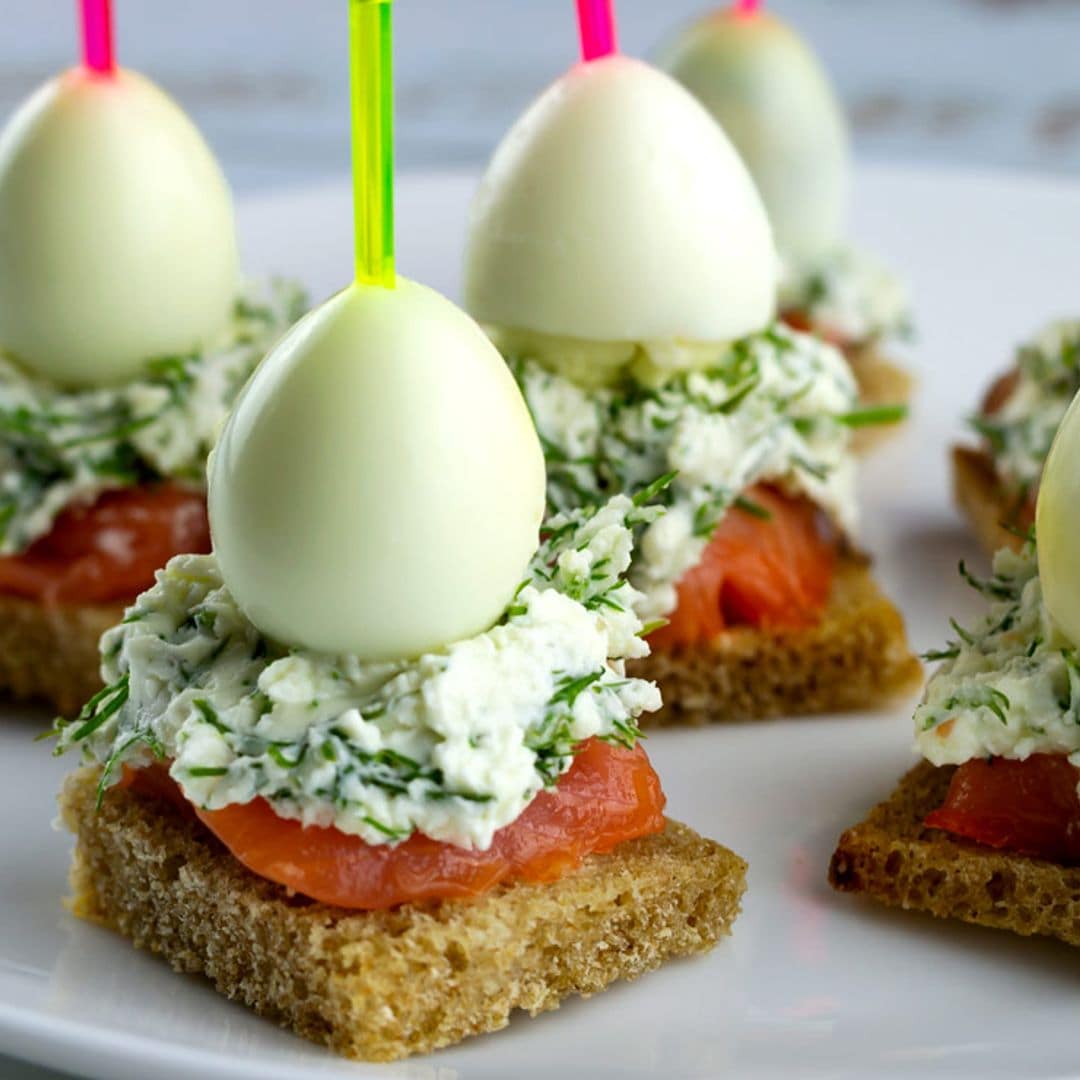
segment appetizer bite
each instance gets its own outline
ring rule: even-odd
[[[174,102],[146,78],[131,71],[82,66],[48,81],[15,111],[0,138],[0,692],[49,700],[68,712],[100,687],[97,640],[173,554],[210,550],[204,493],[206,457],[232,401],[266,349],[301,312],[304,296],[294,287],[259,290],[240,284],[231,198],[224,177],[202,137]]]
[[[914,718],[917,748],[925,760],[909,772],[889,799],[841,837],[830,866],[829,879],[838,890],[863,893],[885,903],[1029,935],[1044,934],[1080,946],[1080,588],[1080,555],[1076,546],[1080,517],[1080,399],[1074,399],[1049,452],[1037,501],[1036,531],[1019,550],[1004,546],[995,556],[992,576],[987,581],[964,575],[987,598],[987,613],[972,627],[953,625],[957,638],[938,654],[945,661],[932,677]]]
[[[970,424],[979,437],[978,445],[960,445],[953,447],[953,478],[955,499],[984,548],[991,554],[1004,545],[1019,549],[1034,519],[1040,476],[1055,433],[1074,395],[1080,390],[1080,320],[1063,320],[1050,323],[1041,333],[1019,347],[1012,367],[992,384]]]
[[[638,609],[651,628],[652,655],[632,668],[661,682],[666,706],[651,722],[707,722],[872,706],[915,685],[921,670],[907,648],[901,616],[875,586],[866,562],[851,543],[856,520],[852,432],[878,417],[862,408],[848,363],[834,346],[775,321],[776,256],[763,206],[748,173],[721,129],[695,99],[667,75],[635,59],[611,53],[578,65],[547,89],[515,124],[495,153],[474,202],[466,263],[466,305],[499,347],[525,395],[545,449],[551,512],[602,504],[612,493],[648,490],[668,508],[662,519],[640,524],[629,580],[643,595]]]
[[[638,719],[661,704],[655,685],[625,673],[625,661],[647,654],[633,588],[625,579],[635,527],[658,513],[623,495],[549,520],[540,534],[545,484],[543,455],[525,404],[502,359],[475,323],[440,295],[395,274],[379,192],[390,187],[386,116],[360,127],[358,174],[386,181],[360,190],[358,280],[302,319],[262,363],[235,405],[210,464],[209,504],[214,554],[176,556],[101,642],[107,687],[59,729],[61,750],[79,747],[88,764],[68,779],[61,800],[64,821],[78,835],[72,875],[74,913],[112,927],[184,971],[205,973],[224,994],[348,1056],[389,1061],[503,1027],[514,1008],[536,1013],[653,968],[669,957],[706,951],[731,928],[745,883],[742,859],[663,816],[664,794],[638,738]],[[389,54],[386,4],[353,0],[355,71],[370,78]]]
[[[851,169],[847,123],[824,69],[804,40],[792,28],[752,0],[744,0],[727,9],[716,11],[687,28],[666,51],[660,65],[688,88],[720,123],[743,158],[765,203],[783,262],[780,295],[781,317],[797,328],[811,330],[844,349],[857,379],[863,406],[889,407],[910,400],[912,376],[888,357],[889,345],[908,334],[910,321],[907,291],[894,273],[874,256],[845,240]],[[890,429],[880,426],[860,437],[875,436]]]

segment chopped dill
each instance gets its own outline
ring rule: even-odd
[[[928,662],[936,662],[955,659],[960,655],[960,645],[953,645],[942,649],[934,649],[928,650],[920,654],[921,658]]]

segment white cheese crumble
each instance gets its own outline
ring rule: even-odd
[[[1080,388],[1080,320],[1061,320],[1050,324],[1038,335],[1017,350],[1014,387],[998,411],[977,415],[971,423],[983,435],[999,476],[1021,500],[1037,486],[1052,440],[1069,405]]]
[[[809,260],[787,261],[782,268],[779,301],[781,311],[802,313],[822,332],[855,346],[868,344],[891,337],[903,337],[911,332],[910,300],[906,287],[893,271],[869,253],[846,245]]]
[[[19,553],[50,530],[56,517],[69,505],[91,503],[104,491],[167,477],[203,488],[206,460],[237,393],[268,349],[303,312],[306,298],[297,286],[277,284],[268,291],[250,287],[238,300],[232,325],[221,343],[201,354],[149,359],[143,377],[120,386],[68,392],[25,373],[0,351],[0,554]]]
[[[145,764],[154,756],[171,760],[170,773],[190,801],[209,810],[266,797],[279,815],[310,825],[331,826],[375,844],[401,841],[416,831],[457,846],[485,849],[496,832],[519,816],[538,793],[570,768],[577,745],[592,736],[632,746],[638,716],[661,706],[656,685],[624,675],[624,660],[648,655],[632,587],[622,578],[631,559],[633,527],[656,514],[618,496],[598,511],[555,518],[523,584],[498,623],[486,632],[414,659],[382,664],[291,649],[268,640],[243,616],[223,582],[214,556],[177,556],[157,575],[157,583],[129,608],[123,623],[102,636],[102,672],[107,688],[71,723],[62,724],[61,750],[80,743],[89,759],[105,763],[103,785],[115,779],[123,763]]]
[[[952,624],[959,638],[938,655],[947,657],[929,681],[924,697],[914,714],[916,749],[934,765],[960,764],[975,758],[1000,757],[1021,760],[1038,753],[1068,754],[1073,764],[1080,765],[1080,662],[1073,647],[1053,625],[1043,601],[1034,545],[1029,544],[1021,554],[1005,548],[996,554],[991,578],[982,581],[966,576],[989,600],[989,612],[971,630]]]
[[[600,502],[609,492],[640,492],[667,474],[675,474],[658,498],[668,507],[665,515],[642,529],[629,580],[643,595],[638,611],[646,621],[664,617],[677,606],[676,584],[686,571],[698,563],[718,523],[749,487],[764,482],[807,497],[824,509],[844,532],[853,533],[857,522],[851,428],[871,415],[857,410],[857,387],[842,353],[817,338],[778,326],[727,346],[707,369],[685,372],[655,388],[627,378],[618,386],[587,389],[525,354],[508,358],[534,419],[546,454],[549,502],[556,512]]]

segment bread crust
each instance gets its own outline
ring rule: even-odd
[[[820,622],[814,627],[797,630],[772,630],[744,627],[732,628],[706,645],[653,652],[649,657],[627,664],[630,674],[659,682],[665,703],[661,710],[641,717],[642,726],[692,725],[765,719],[773,716],[824,713],[880,706],[899,696],[914,692],[922,683],[922,665],[909,649],[902,615],[879,590],[864,559],[847,554],[838,561],[830,599]]]
[[[866,407],[909,404],[914,393],[915,379],[911,372],[897,364],[881,351],[878,345],[872,343],[849,348],[844,350],[858,385],[860,405]],[[862,427],[854,433],[853,443],[855,450],[860,453],[866,452],[894,435],[903,427],[902,423]]]
[[[74,715],[102,685],[98,644],[101,634],[122,619],[124,608],[121,604],[45,606],[37,601],[0,593],[0,691],[18,700],[36,700],[48,702],[62,715]]]
[[[846,831],[840,838],[828,870],[829,883],[839,891],[866,895],[885,904],[1028,935],[1045,935],[1080,946],[1080,869],[985,847],[922,825],[927,814],[941,805],[956,767],[935,767],[924,760],[907,773],[889,799],[875,807],[862,823]]]
[[[308,901],[245,870],[197,820],[160,801],[113,788],[95,813],[96,768],[83,768],[67,778],[60,799],[62,819],[78,838],[71,872],[72,912],[123,933],[139,947],[160,954],[178,971],[207,975],[219,991],[295,1032],[349,1057],[383,1062],[453,1044],[468,1036],[503,1028],[516,1008],[534,1014],[556,1007],[569,994],[591,995],[618,979],[633,979],[671,957],[705,952],[731,930],[745,886],[746,862],[728,850],[671,820],[662,834],[621,844],[612,853],[589,857],[580,869],[553,884],[507,884],[474,901],[405,905],[389,911],[353,912]]]
[[[953,482],[954,501],[967,519],[980,544],[989,555],[1004,547],[1010,547],[1018,550],[1022,544],[1022,539],[1002,526],[1013,516],[1015,504],[1000,481],[991,456],[983,450],[957,445],[952,450]]]

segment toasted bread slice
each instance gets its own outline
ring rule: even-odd
[[[829,867],[829,881],[839,891],[864,894],[886,904],[1028,935],[1046,935],[1080,946],[1080,869],[989,848],[922,826],[926,815],[943,803],[955,766],[937,767],[923,761],[905,776],[890,798],[873,809],[865,821],[842,834]]]
[[[0,694],[22,700],[48,701],[60,714],[73,715],[102,685],[99,671],[100,661],[98,643],[102,633],[122,619],[124,607],[116,604],[47,606],[32,600],[0,594]]]
[[[909,404],[914,392],[915,379],[911,372],[897,364],[881,352],[875,343],[844,350],[858,385],[861,406],[866,407]],[[854,437],[854,447],[859,452],[865,452],[897,432],[902,424],[893,424],[865,427],[857,430]]]
[[[1015,503],[1003,487],[994,467],[993,460],[986,452],[971,447],[954,446],[952,451],[954,500],[969,522],[980,544],[989,555],[1004,547],[1020,548],[1022,539],[1002,525],[1014,515]]]
[[[814,627],[796,630],[775,630],[741,627],[729,629],[707,645],[660,651],[627,666],[632,674],[659,682],[665,703],[660,712],[643,715],[641,722],[647,726],[757,720],[779,715],[823,713],[879,706],[898,696],[915,691],[922,682],[922,665],[909,650],[902,615],[878,588],[864,559],[848,554],[838,562],[830,598],[821,621]]]
[[[671,957],[705,952],[730,931],[744,892],[746,864],[730,851],[673,821],[658,835],[624,843],[608,854],[589,857],[579,870],[554,883],[505,885],[474,901],[402,906],[385,912],[352,912],[308,901],[247,871],[196,821],[167,804],[114,788],[95,813],[96,769],[84,768],[68,777],[60,799],[63,821],[78,836],[71,874],[73,912],[123,933],[138,946],[160,954],[178,971],[204,974],[224,993],[278,1023],[350,1057],[384,1062],[454,1044],[468,1036],[503,1028],[516,1008],[534,1014],[557,1007],[568,994],[591,995],[619,978],[633,979]]]

